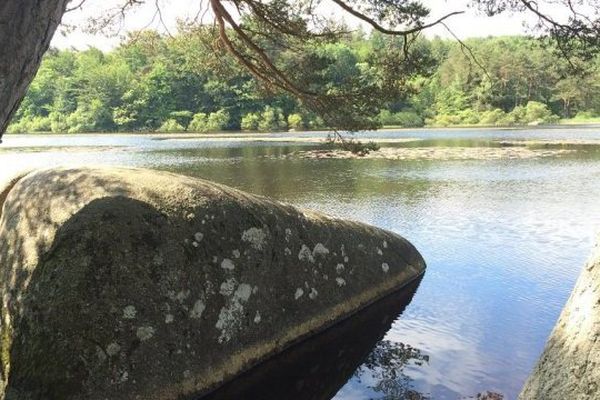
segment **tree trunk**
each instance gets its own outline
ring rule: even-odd
[[[25,95],[27,89],[38,69],[43,55],[48,48],[53,35],[62,18],[69,0],[0,0],[0,140],[7,127],[9,122]]]

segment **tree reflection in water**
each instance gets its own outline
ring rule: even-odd
[[[394,321],[410,302],[419,284],[419,280],[390,295],[325,331],[299,343],[276,355],[208,394],[200,394],[193,399],[212,400],[239,399],[276,400],[328,400],[334,397],[341,387],[355,375],[361,376],[368,373],[378,381],[373,389],[382,393],[388,399],[427,399],[412,389],[410,378],[403,373],[403,368],[411,362],[423,363],[427,361],[427,356],[421,355],[417,349],[398,343],[382,340]]]
[[[368,376],[370,382],[377,382],[373,385],[369,385],[371,389],[382,394],[381,399],[390,400],[406,399],[411,400],[426,400],[430,398],[416,391],[412,387],[412,379],[404,373],[404,367],[409,364],[420,365],[429,361],[429,356],[421,354],[420,350],[404,344],[387,340],[381,340],[369,355],[362,365],[358,368],[355,374],[359,381]]]

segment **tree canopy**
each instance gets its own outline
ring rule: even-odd
[[[318,8],[327,0],[198,0],[209,6],[214,23],[196,29],[208,29],[216,39],[211,43],[215,54],[227,53],[268,91],[290,93],[307,109],[319,114],[326,125],[334,128],[353,130],[376,128],[381,121],[376,117],[386,103],[405,97],[411,87],[409,83],[415,75],[423,74],[430,62],[415,46],[422,31],[445,21],[461,11],[453,11],[431,21],[431,11],[418,0],[328,0],[340,8],[341,12],[359,19],[375,31],[395,38],[387,43],[394,43],[373,53],[368,67],[374,67],[371,74],[348,74],[344,77],[326,85],[323,79],[338,61],[321,50],[324,45],[337,43],[352,34],[347,27],[319,15]],[[527,12],[537,16],[538,23],[531,28],[542,35],[553,49],[560,53],[573,70],[580,66],[576,60],[591,60],[597,52],[600,26],[596,0],[538,0],[471,0],[471,5],[490,15],[509,12]],[[146,0],[123,0],[116,9],[96,18],[95,25],[100,28],[123,17],[129,9],[146,2]],[[127,107],[134,108],[139,101],[155,101],[155,95],[140,87],[138,93],[132,92]],[[561,6],[565,11],[566,18],[556,19],[547,10],[548,5]],[[462,52],[469,55],[471,63],[482,66],[470,47],[460,41]],[[119,120],[126,121],[136,110],[123,110]],[[69,7],[85,7],[85,0],[74,0]],[[48,16],[65,5],[54,1]],[[162,19],[159,2],[155,1],[157,16]],[[16,78],[11,77],[5,85],[8,91]],[[22,95],[20,90],[11,99],[11,104]],[[165,128],[176,129],[177,125],[171,122]],[[43,47],[30,49],[39,53],[45,51]],[[6,113],[9,117],[17,110],[13,107]],[[161,115],[149,115],[142,118],[154,119]],[[96,106],[91,103],[86,106],[92,111]],[[9,6],[0,11],[13,12]],[[168,85],[162,85],[160,90],[168,90]],[[35,18],[43,19],[45,15],[41,14]],[[15,30],[25,28],[14,25]],[[29,79],[21,80],[29,84]]]
[[[79,132],[120,131],[207,132],[238,129],[255,131],[298,130],[331,128],[327,121],[291,93],[271,90],[260,83],[224,49],[216,54],[210,43],[215,39],[211,30],[204,27],[183,27],[177,36],[161,35],[154,31],[135,32],[119,47],[107,53],[94,49],[83,51],[51,49],[48,53],[8,131],[15,132]],[[418,38],[412,46],[411,55],[419,60],[420,69],[398,73],[397,79],[404,90],[396,96],[371,103],[373,118],[376,124],[407,127],[465,125],[505,126],[555,122],[559,118],[600,117],[600,59],[596,58],[585,63],[585,72],[574,77],[568,62],[536,40],[523,37],[480,38],[465,41],[482,66],[475,65],[459,43],[450,40]],[[333,42],[315,45],[311,50],[312,76],[304,84],[309,90],[332,91],[358,84],[375,87],[381,74],[383,54],[402,50],[403,42],[395,37],[374,32],[369,34],[357,33]],[[277,64],[289,63],[288,53],[284,50],[270,53]],[[311,69],[308,64],[297,68]]]

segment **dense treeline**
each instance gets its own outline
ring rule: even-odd
[[[211,33],[203,28],[184,29],[176,37],[166,37],[150,31],[133,34],[119,47],[107,54],[93,48],[85,51],[51,49],[45,57],[41,67],[8,132],[186,131],[199,132],[242,129],[262,131],[325,128],[323,120],[290,96],[267,90],[226,54],[213,50]],[[499,37],[467,40],[468,50],[454,41],[417,39],[412,48],[412,59],[419,62],[418,73],[398,77],[405,89],[402,96],[389,100],[375,111],[381,124],[407,127],[465,125],[503,126],[557,122],[559,118],[588,118],[600,116],[600,60],[583,63],[575,59],[565,60],[535,40],[522,37]],[[401,51],[402,42],[378,34],[366,35],[357,33],[341,41],[321,45],[313,49],[315,63],[322,62],[312,80],[332,90],[349,82],[377,80],[379,55],[388,51]],[[573,64],[584,69],[582,74],[573,74]],[[273,56],[287,63],[284,53]],[[309,64],[298,68],[314,68]]]

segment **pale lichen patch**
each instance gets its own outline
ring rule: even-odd
[[[155,332],[154,328],[150,326],[142,326],[137,329],[136,334],[137,338],[141,341],[146,341],[150,339],[154,336]]]
[[[252,247],[257,250],[262,250],[266,243],[266,239],[267,235],[262,228],[253,227],[243,232],[242,237],[241,236],[242,241],[249,242]]]
[[[128,380],[129,376],[128,371],[123,371],[120,375],[118,381],[118,383],[124,383]]]
[[[386,240],[384,240],[382,244],[384,249],[387,249],[388,248],[388,244]]]
[[[236,332],[240,330],[242,326],[242,320],[244,316],[244,309],[243,304],[247,302],[252,294],[252,287],[248,284],[243,283],[238,286],[233,295],[229,300],[226,306],[221,308],[217,322],[215,326],[221,333],[218,339],[218,343],[228,342]]]
[[[127,305],[123,310],[123,318],[128,319],[135,319],[137,312],[136,308],[132,305]]]
[[[201,242],[203,240],[204,234],[200,232],[196,232],[194,235],[194,238],[196,242]]]
[[[158,254],[153,257],[153,264],[156,266],[160,266],[162,265],[164,261],[162,255]]]
[[[314,258],[312,253],[309,247],[303,244],[298,254],[298,259],[301,261],[305,261],[309,262],[314,263]]]
[[[222,295],[226,296],[230,296],[234,292],[237,282],[234,278],[230,278],[221,284],[219,293]]]
[[[284,249],[284,253],[286,256],[290,256],[292,254],[291,250],[287,247]]]
[[[381,267],[382,267],[383,272],[386,273],[389,271],[389,265],[386,263],[382,263]]]
[[[191,311],[190,312],[190,318],[194,319],[198,319],[201,318],[202,314],[206,308],[206,305],[205,305],[203,300],[199,299],[195,303]]]
[[[346,285],[346,281],[342,278],[341,277],[337,277],[336,280],[337,285],[340,287],[342,287]]]
[[[166,314],[165,319],[165,323],[168,324],[172,323],[174,320],[174,316],[171,314]]]
[[[317,295],[318,297],[318,292],[315,288],[311,288],[311,290],[309,294],[309,298],[312,300],[316,299]]]
[[[343,273],[343,272],[345,268],[344,264],[340,263],[338,263],[336,267],[336,271],[338,275],[339,274]]]
[[[106,349],[106,354],[111,357],[117,355],[121,349],[121,347],[118,343],[114,342],[108,345]]]
[[[190,290],[180,290],[175,297],[175,299],[181,303],[183,303],[190,295]]]
[[[232,251],[232,256],[237,259],[239,259],[241,255],[240,251],[237,249],[236,249]]]
[[[261,316],[258,310],[257,310],[253,321],[254,321],[255,324],[257,324],[261,322]]]
[[[383,251],[378,247],[376,249],[378,255],[381,255],[379,256],[383,255]]]
[[[297,288],[295,293],[294,296],[295,300],[297,300],[301,297],[303,296],[304,292],[305,291],[301,288]]]
[[[235,265],[231,259],[229,259],[225,258],[221,263],[221,268],[228,270],[233,270],[235,269]]]
[[[314,248],[312,253],[313,255],[313,257],[321,256],[323,257],[329,254],[329,250],[321,243],[317,243]]]

